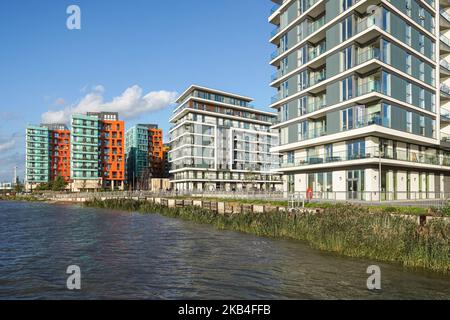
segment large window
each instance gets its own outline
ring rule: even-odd
[[[407,25],[406,28],[406,44],[409,44],[407,45],[412,46],[412,27],[409,25]]]
[[[353,108],[348,108],[350,109],[343,110],[342,113],[342,131],[345,131],[353,129]]]
[[[366,155],[366,146],[365,141],[366,140],[363,139],[359,140],[355,140],[347,142],[347,159],[350,160],[360,159],[364,159]]]
[[[406,90],[406,102],[410,104],[412,104],[412,85],[411,83],[407,83]]]
[[[347,18],[342,22],[341,23],[341,42],[343,42],[352,37],[353,31],[353,16],[351,16]]]
[[[353,79],[354,78],[350,77],[341,81],[341,101],[344,101],[349,100],[353,98]]]
[[[412,112],[407,112],[406,117],[406,123],[407,131],[408,133],[412,133]]]
[[[411,54],[407,53],[406,56],[406,73],[410,75],[412,74],[412,58]]]
[[[348,47],[342,51],[341,59],[341,71],[344,71],[352,68],[353,64],[352,53],[352,47]]]

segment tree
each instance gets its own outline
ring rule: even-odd
[[[14,189],[16,193],[21,193],[23,190],[23,185],[20,183],[16,183]]]
[[[51,187],[52,191],[63,191],[66,189],[67,185],[67,184],[63,177],[59,176],[52,182],[52,183]]]

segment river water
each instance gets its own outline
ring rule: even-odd
[[[217,230],[210,226],[196,224],[155,215],[144,215],[83,208],[76,206],[5,202],[0,202],[0,299],[450,299],[450,277],[429,273],[406,270],[397,265],[391,265],[363,259],[349,259],[311,249],[307,244],[296,241],[268,239],[240,233]],[[382,273],[382,290],[378,292],[367,291],[367,268],[371,265],[380,265]],[[81,269],[81,291],[69,291],[66,286],[67,277],[66,270],[69,265],[78,265]]]

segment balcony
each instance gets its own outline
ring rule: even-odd
[[[374,125],[377,125],[386,127],[390,127],[387,122],[388,120],[383,121],[379,113],[374,113],[360,118],[353,123],[349,127],[345,127],[341,128],[339,132],[328,132],[326,127],[317,128],[307,131],[303,133],[299,133],[298,142],[301,142],[322,137],[343,132],[345,132]]]
[[[379,49],[375,47],[369,46],[371,47],[360,48],[361,51],[356,58],[356,63],[352,68],[357,67],[371,60],[381,60],[381,54]],[[306,87],[302,91],[314,86],[326,80],[327,80],[326,74],[326,70],[324,69],[319,72],[315,72],[310,74],[309,78],[309,82]],[[376,82],[369,81],[369,83],[363,85],[360,89],[361,93],[358,95],[363,95],[374,91],[381,92],[381,82]],[[275,104],[290,96],[279,94],[273,96],[271,100],[271,104]],[[361,70],[365,73],[370,72],[374,67],[370,65]],[[365,90],[367,92],[362,92]]]
[[[450,123],[450,111],[449,111],[445,109],[441,108],[441,121],[443,122]]]
[[[450,29],[450,15],[443,9],[441,9],[440,12],[440,25],[441,29]]]
[[[450,52],[450,39],[448,39],[445,35],[441,34],[440,37],[440,41],[441,45],[440,46],[440,50],[441,54],[449,54]]]
[[[450,77],[450,65],[448,61],[444,59],[440,61],[440,69],[441,77],[445,78]]]
[[[309,23],[307,27],[306,26],[306,31],[305,33],[299,41],[302,41],[308,37],[319,29],[323,26],[325,25],[325,16],[317,20]],[[283,53],[292,48],[284,47],[285,48],[279,47],[271,54],[271,61],[275,59]],[[278,28],[272,32],[276,32],[274,36],[279,33],[280,29]]]
[[[281,168],[286,169],[313,166],[311,165],[339,164],[343,162],[362,160],[370,160],[379,161],[380,159],[385,160],[393,160],[426,165],[434,165],[450,167],[450,157],[441,155],[432,154],[428,154],[424,152],[418,152],[399,150],[392,148],[388,148],[380,152],[379,146],[361,150],[354,152],[347,151],[335,152],[330,152],[329,154],[313,155],[296,158],[295,160],[285,161],[281,163]]]
[[[443,83],[440,86],[441,98],[444,100],[450,100],[450,87]]]

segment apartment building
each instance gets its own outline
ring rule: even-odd
[[[158,128],[158,125],[152,124],[139,124],[126,131],[126,148],[127,176],[128,180],[132,187],[142,189],[149,189],[149,181],[153,178],[164,178],[163,130]]]
[[[436,198],[450,192],[450,118],[448,114],[450,107],[450,70],[447,57],[450,52],[450,41],[447,37],[450,30],[449,2],[441,0],[285,0],[276,2],[268,21],[276,26],[269,41],[277,47],[269,62],[276,70],[272,76],[271,85],[278,92],[272,99],[271,107],[277,110],[281,122],[272,127],[280,131],[280,145],[271,150],[282,154],[282,170],[285,175],[284,190],[288,193],[313,193],[316,198],[327,197],[345,200],[398,200]]]
[[[67,183],[70,179],[70,132],[66,126],[62,124],[42,124],[38,126],[29,125],[26,129],[26,164],[25,187],[29,192],[41,184],[56,180],[57,177],[63,177]]]
[[[170,173],[173,177],[172,188],[179,191],[233,191],[256,190],[281,190],[282,183],[280,174],[274,174],[274,170],[278,169],[279,157],[278,153],[271,153],[270,148],[278,145],[278,132],[269,128],[276,122],[277,114],[258,110],[251,106],[252,99],[244,96],[203,87],[192,85],[177,100],[178,105],[174,111],[170,121],[173,126],[170,131],[170,148],[169,156],[171,167]]]
[[[69,183],[70,179],[70,131],[66,125],[58,124],[43,125],[49,129],[50,141],[49,145],[50,151],[50,181],[53,181],[60,177],[64,178],[65,182]]]
[[[164,172],[163,174],[163,178],[170,178],[170,175],[171,167],[169,159],[170,145],[168,144],[164,144],[163,147],[163,168]]]
[[[97,112],[84,115],[78,114],[72,115],[72,126],[71,133],[72,137],[71,150],[71,177],[72,181],[71,188],[74,191],[109,189],[123,189],[125,178],[124,133],[124,123],[118,119],[118,113]]]

